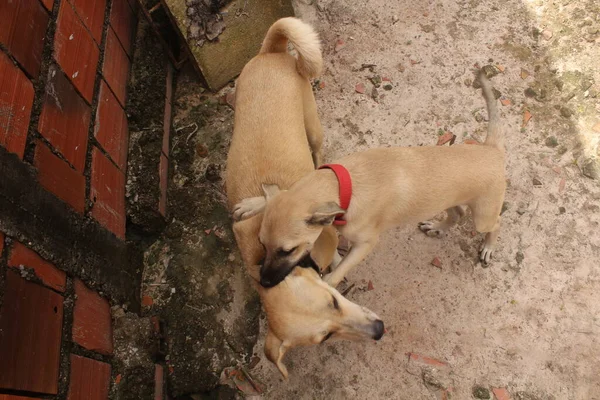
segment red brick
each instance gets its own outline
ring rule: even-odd
[[[136,17],[130,5],[128,0],[113,0],[110,16],[110,24],[126,53],[130,56],[132,55],[133,33],[137,23]]]
[[[109,364],[91,359],[71,354],[70,359],[71,366],[69,390],[67,400],[104,400],[108,399],[108,395],[110,380],[111,368]]]
[[[44,144],[40,141],[37,141],[34,160],[34,165],[38,170],[38,180],[43,187],[74,208],[78,213],[83,213],[85,205],[85,177],[80,173],[71,168],[68,164],[57,156]]]
[[[154,399],[157,400],[163,400],[164,398],[164,387],[163,389],[164,381],[164,371],[162,366],[157,364],[155,364],[155,384]]]
[[[166,86],[166,90],[165,94],[167,102],[172,102],[173,85],[174,69],[174,68],[170,61],[167,60],[167,67]]]
[[[438,137],[437,145],[440,146],[450,142],[450,146],[451,145],[453,144],[456,137],[456,135],[455,135],[450,132],[445,132],[444,134]]]
[[[447,366],[448,364],[444,362],[425,356],[424,356],[414,353],[410,352],[412,353],[407,353],[408,356],[410,361],[415,361],[434,366],[438,367]]]
[[[49,394],[56,394],[58,386],[59,362],[61,339],[61,331],[63,316],[63,297],[49,289],[23,279],[15,272],[9,270],[6,275],[6,284],[2,312],[0,316],[0,371],[0,389],[7,389]]]
[[[125,105],[127,85],[130,64],[126,52],[120,44],[115,33],[112,28],[109,28],[107,34],[104,62],[102,73],[106,81],[123,107]]]
[[[100,89],[100,96],[98,104],[98,111],[96,117],[95,134],[96,138],[103,148],[112,158],[122,171],[125,171],[127,158],[128,140],[128,134],[129,136],[127,117],[125,112],[114,95],[106,84],[102,79]]]
[[[497,400],[510,400],[510,396],[508,392],[505,388],[493,388],[493,392],[496,399]]]
[[[151,297],[147,295],[143,295],[142,298],[141,302],[143,306],[149,306],[153,305],[154,301],[153,301],[152,297]]]
[[[74,341],[83,347],[89,350],[108,355],[112,354],[113,350],[110,306],[107,300],[103,298],[94,291],[86,287],[81,280],[75,279],[75,292],[77,296],[74,309],[72,336]]]
[[[138,7],[138,0],[128,0],[129,4],[133,11],[135,15],[137,15]]]
[[[22,266],[32,268],[37,276],[41,279],[44,284],[60,292],[64,292],[66,283],[66,275],[64,271],[60,271],[50,263],[41,258],[38,254],[28,248],[24,245],[18,242],[15,242],[10,254],[8,261],[8,267],[17,267]]]
[[[82,95],[88,103],[91,103],[99,57],[99,49],[92,37],[78,17],[70,4],[66,1],[62,1],[60,7],[55,38],[54,57],[77,89]]]
[[[112,162],[95,147],[92,153],[91,191],[90,195],[91,199],[94,204],[92,208],[92,216],[104,226],[115,234],[118,238],[124,238],[125,234],[125,176]]]
[[[53,146],[57,150],[74,166],[77,171],[83,172],[85,164],[88,139],[88,133],[91,117],[91,112],[90,108],[74,89],[70,82],[56,66],[51,66],[48,73],[48,80],[43,106],[38,125],[38,130]]]
[[[0,41],[17,60],[23,67],[28,74],[35,79],[39,75],[46,30],[48,25],[49,15],[42,5],[38,0],[14,0],[10,1],[2,0],[0,3]]]
[[[163,138],[162,151],[168,158],[169,154],[170,134],[171,129],[172,107],[170,102],[166,101],[164,116],[163,125],[164,130],[163,134]]]
[[[160,182],[159,212],[164,216],[166,216],[167,195],[168,181],[168,160],[165,155],[161,153],[159,166]]]
[[[22,159],[24,152],[34,95],[33,85],[25,75],[9,58],[4,52],[0,50],[0,145],[4,146],[8,151],[15,153]]]
[[[10,395],[0,394],[0,400],[40,400],[38,399],[37,399],[29,397],[18,396],[14,395]]]
[[[41,0],[42,4],[45,6],[48,11],[52,11],[54,3],[54,0]]]
[[[102,30],[104,22],[104,17],[107,0],[69,0],[75,9],[80,18],[91,33],[96,43],[101,44]]]

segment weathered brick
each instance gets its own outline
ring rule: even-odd
[[[110,308],[108,301],[92,290],[86,287],[81,280],[75,279],[75,292],[77,296],[74,309],[72,335],[74,341],[86,349],[100,353],[109,355],[113,353],[112,330]]]
[[[49,289],[23,279],[15,272],[9,270],[6,274],[6,285],[0,321],[0,375],[0,389],[13,390],[50,394],[57,394],[58,385],[59,362],[63,313],[63,297]]]
[[[119,42],[115,33],[112,28],[109,28],[107,34],[104,62],[102,73],[105,79],[122,106],[125,106],[126,95],[128,75],[129,75],[130,63],[125,51]]]
[[[71,5],[68,1],[63,1],[60,5],[56,32],[55,37],[54,57],[77,89],[82,95],[88,103],[91,103],[96,75],[96,70],[99,59],[99,48],[90,34],[77,16]]]
[[[79,213],[83,213],[85,205],[85,177],[80,173],[73,169],[64,161],[57,156],[41,141],[37,141],[34,159],[34,165],[38,171],[38,180],[45,189],[53,193],[59,198],[70,205]]]
[[[19,242],[15,242],[10,252],[10,256],[8,260],[8,265],[11,267],[17,267],[22,266],[33,269],[35,273],[42,281],[46,285],[60,292],[64,292],[66,283],[66,274],[64,271],[58,270],[55,266],[41,258],[38,254],[28,248]]]
[[[494,388],[492,389],[495,399],[498,400],[510,400],[510,396],[508,392],[505,388]]]
[[[48,11],[52,11],[54,3],[54,0],[41,0],[42,4],[45,6]]]
[[[125,178],[123,173],[104,155],[96,148],[94,148],[92,154],[91,192],[90,197],[93,203],[92,212],[92,216],[105,227],[114,233],[118,238],[125,238]]]
[[[34,95],[33,85],[25,75],[9,58],[4,52],[0,50],[0,145],[4,146],[8,151],[15,153],[22,159],[24,152]]]
[[[98,109],[96,116],[95,134],[96,138],[103,148],[112,158],[122,171],[125,171],[127,158],[128,142],[128,125],[126,113],[120,105],[118,101],[103,79],[101,82]]]
[[[423,363],[429,365],[437,367],[447,366],[448,364],[442,361],[441,361],[425,356],[414,353],[410,352],[412,353],[407,353],[408,356],[410,361],[415,361]]]
[[[154,400],[163,400],[164,398],[164,387],[163,389],[164,381],[164,371],[162,366],[157,364],[155,366],[155,383]]]
[[[30,398],[32,397],[27,397],[12,395],[0,394],[0,400],[38,400],[40,399]]]
[[[174,68],[173,66],[169,60],[166,61],[167,66],[166,87],[165,96],[167,101],[172,103],[173,91]]]
[[[49,15],[42,5],[38,0],[18,0],[8,1],[4,0],[0,2],[0,41],[17,60],[23,67],[28,74],[35,79],[39,74],[46,30],[48,25]]]
[[[85,164],[88,136],[88,131],[91,118],[91,109],[77,93],[67,78],[56,66],[51,66],[48,73],[47,89],[44,98],[44,103],[38,126],[38,130],[79,172],[83,172]]]
[[[107,0],[69,0],[75,9],[80,18],[87,27],[88,28],[97,44],[101,44],[102,30],[104,22],[104,17]]]
[[[108,393],[109,389],[111,368],[109,364],[71,354],[70,359],[71,367],[69,388],[67,400],[104,400],[108,399]]]
[[[166,100],[164,115],[163,127],[164,131],[163,136],[162,150],[164,154],[168,157],[169,156],[170,140],[171,123],[172,115],[172,109],[171,102],[167,101]]]
[[[167,195],[168,183],[168,161],[167,157],[163,154],[161,154],[160,159],[159,167],[160,181],[160,191],[159,206],[159,210],[163,217],[166,216]]]
[[[110,15],[110,23],[118,39],[128,55],[132,55],[132,44],[133,33],[137,24],[137,20],[128,0],[113,0]]]

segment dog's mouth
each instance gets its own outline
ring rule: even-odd
[[[312,268],[319,274],[321,274],[321,270],[319,266],[317,264],[312,258],[309,252],[306,255],[301,258],[297,265],[304,268]]]
[[[290,262],[286,260],[281,260],[283,261],[274,265],[276,266],[269,266],[265,265],[265,259],[261,259],[260,278],[260,285],[266,288],[270,288],[275,286],[286,278],[289,273],[297,266],[304,268],[313,268],[317,273],[321,273],[320,269],[316,262],[312,258],[309,252],[305,254],[301,259],[295,262]]]

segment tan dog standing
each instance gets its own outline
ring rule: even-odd
[[[308,78],[317,76],[321,69],[322,61],[318,36],[310,26],[294,18],[285,18],[276,22],[268,31],[260,53],[246,65],[237,81],[234,131],[227,161],[226,188],[230,207],[244,199],[262,194],[261,184],[268,183],[287,188],[314,169],[319,162],[323,136],[310,83]],[[260,295],[268,319],[268,330],[264,353],[287,379],[288,373],[282,359],[287,350],[296,346],[318,344],[329,338],[357,340],[378,339],[383,335],[383,323],[373,312],[351,302],[322,280],[316,269],[295,267],[300,264],[312,264],[323,269],[332,263],[338,241],[335,229],[326,226],[315,239],[305,257],[288,266],[281,284],[269,289],[260,286],[258,268],[266,252],[257,238],[263,215],[257,215],[252,218],[234,223],[233,230],[244,261]],[[288,40],[293,44],[298,54],[297,60],[286,52]]]
[[[266,261],[261,272],[261,279],[276,284],[279,277],[278,268],[301,259],[323,230],[331,225],[337,216],[343,215],[347,225],[338,226],[339,232],[353,244],[351,250],[332,273],[324,279],[333,286],[337,286],[349,271],[366,257],[377,243],[381,232],[396,226],[415,223],[432,217],[443,210],[447,210],[447,218],[441,223],[423,222],[419,228],[430,236],[440,236],[464,215],[460,205],[467,205],[471,209],[477,230],[487,234],[479,257],[484,264],[490,261],[500,229],[500,214],[505,192],[504,157],[504,141],[494,97],[485,73],[480,73],[480,79],[489,114],[488,134],[484,145],[460,145],[449,147],[423,147],[372,149],[347,156],[338,161],[350,174],[352,185],[352,196],[347,210],[340,207],[340,189],[338,177],[329,169],[316,170],[305,176],[286,191],[281,191],[277,185],[264,185],[264,198],[247,199],[234,206],[234,217],[240,219],[247,218],[265,209],[259,238],[267,251]]]

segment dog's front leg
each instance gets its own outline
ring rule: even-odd
[[[266,205],[266,200],[264,196],[256,197],[248,198],[244,199],[235,205],[233,209],[233,219],[236,221],[241,221],[247,219],[256,215],[263,211]]]
[[[330,286],[335,287],[343,280],[345,276],[369,254],[377,243],[377,238],[373,238],[367,242],[360,242],[354,243],[349,253],[342,260],[335,270],[323,278]]]

